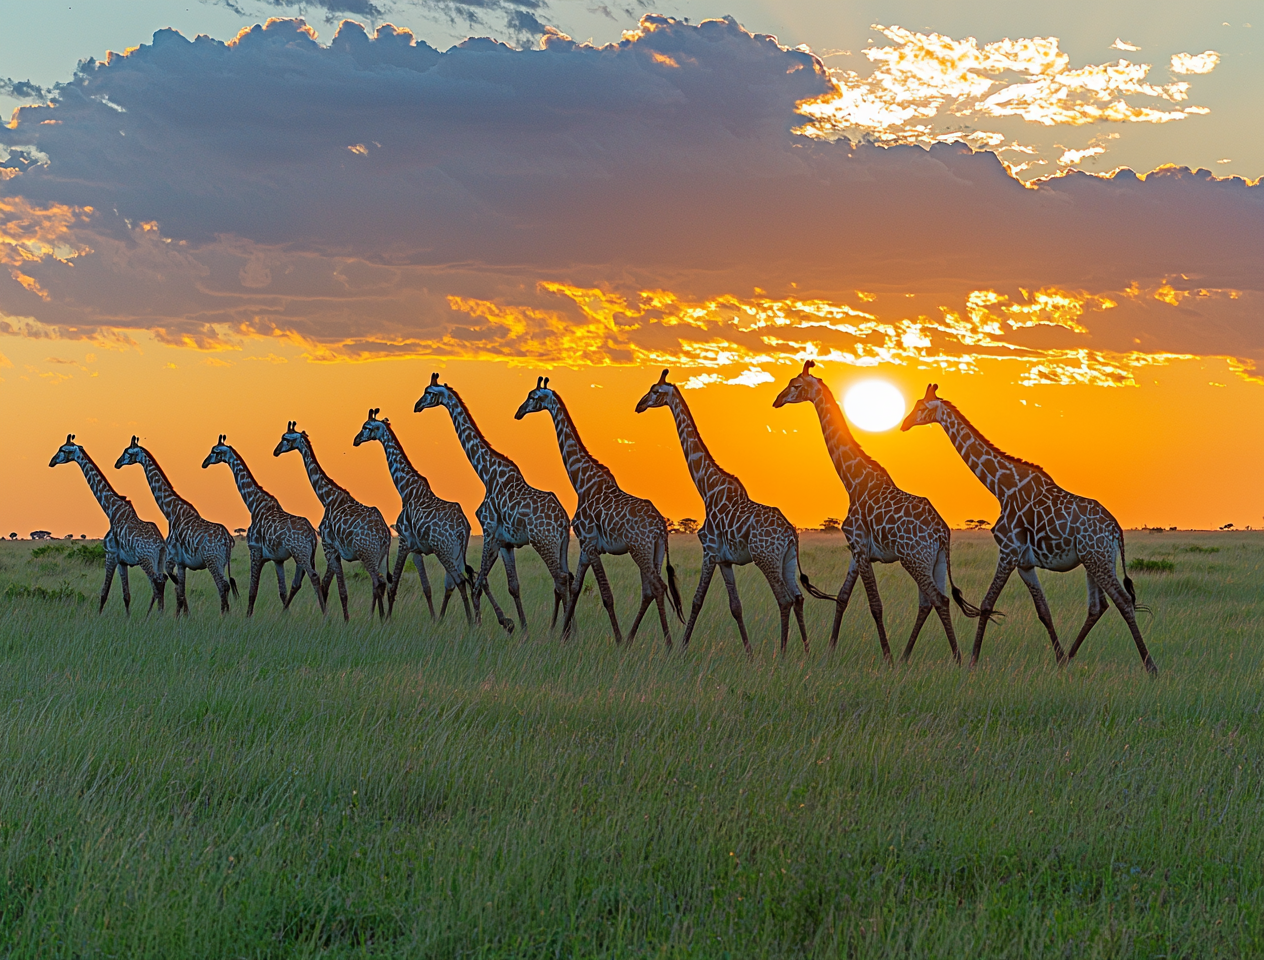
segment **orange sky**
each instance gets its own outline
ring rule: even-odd
[[[140,350],[58,349],[60,359],[95,357],[91,362],[51,364],[49,343],[9,339],[0,395],[5,410],[26,412],[0,423],[0,442],[9,453],[0,479],[2,531],[103,534],[104,518],[77,469],[46,464],[70,430],[144,516],[162,523],[140,469],[113,470],[113,463],[134,431],[159,459],[178,489],[208,516],[235,528],[249,522],[226,467],[199,467],[220,431],[244,454],[259,479],[291,509],[317,519],[321,513],[296,456],[273,458],[270,454],[289,418],[307,429],[330,475],[394,520],[399,504],[378,446],[351,446],[370,404],[390,417],[416,466],[428,476],[440,495],[460,500],[471,518],[483,492],[442,411],[410,412],[432,369],[462,393],[491,442],[518,461],[530,483],[556,491],[570,510],[575,505],[547,416],[537,414],[516,423],[512,415],[538,374],[550,373],[589,445],[631,492],[649,497],[670,517],[703,517],[668,415],[655,409],[638,416],[632,408],[657,375],[656,368],[545,369],[483,362],[428,363],[420,360],[323,363],[305,362],[296,349],[246,351],[224,366],[220,356],[148,342]],[[864,369],[825,364],[818,371],[840,396],[850,382],[874,374],[889,378],[913,399],[931,378],[1000,448],[1042,464],[1064,487],[1102,500],[1125,526],[1162,524],[1196,527],[1261,525],[1264,503],[1258,485],[1264,450],[1258,431],[1242,430],[1245,412],[1258,406],[1264,386],[1233,376],[1221,361],[1185,361],[1156,369],[1137,387],[1060,386],[1024,387],[1013,383],[1013,369],[994,361],[974,375],[949,374],[893,365]],[[804,405],[772,410],[772,399],[796,370],[786,364],[772,369],[777,381],[754,387],[714,385],[685,394],[720,465],[739,475],[755,498],[778,506],[800,527],[846,511],[846,496],[826,455],[814,412]],[[905,489],[928,496],[951,524],[996,516],[995,501],[967,470],[940,430],[924,427],[907,433],[856,434]]]

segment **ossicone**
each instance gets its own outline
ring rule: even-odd
[[[550,377],[545,377],[543,380],[543,385],[545,389],[548,389],[549,381]]]
[[[925,401],[936,400],[938,399],[936,391],[937,391],[937,384],[932,383],[928,385],[924,399]]]
[[[431,387],[438,385],[439,374],[436,372],[432,372],[430,383]]]
[[[805,360],[803,368],[801,375],[806,375],[815,365],[815,361],[808,359],[810,360]]]
[[[658,384],[662,385],[667,383],[668,370],[664,368],[661,372]]]
[[[74,442],[74,434],[68,434],[67,437],[66,444],[70,444]]]
[[[226,435],[220,434],[217,442],[221,445],[225,444],[226,440]]]
[[[543,381],[543,376],[537,376],[537,385],[536,389],[541,389]]]

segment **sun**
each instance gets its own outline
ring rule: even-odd
[[[905,398],[894,385],[882,379],[866,379],[856,383],[849,388],[844,397],[843,406],[848,419],[859,428],[868,432],[881,432],[889,430],[900,423],[906,412]]]

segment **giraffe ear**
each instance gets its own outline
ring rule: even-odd
[[[924,397],[924,401],[936,400],[938,399],[936,391],[937,391],[937,384],[928,384],[926,393]]]
[[[662,385],[667,383],[668,370],[664,368],[661,372],[658,384]]]
[[[548,389],[549,380],[550,378],[549,377],[545,377],[543,381],[544,389]]]
[[[432,387],[437,385],[439,376],[437,372],[432,372],[430,384]]]

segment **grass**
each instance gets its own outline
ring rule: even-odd
[[[1174,560],[1162,577],[1134,566],[1144,631],[1162,673],[1149,681],[1116,612],[1104,617],[1071,669],[1057,670],[1025,589],[1014,577],[974,673],[952,666],[941,630],[928,624],[909,668],[884,668],[863,597],[848,611],[838,651],[826,650],[831,605],[808,601],[813,650],[775,657],[776,608],[753,567],[738,574],[757,656],[745,659],[717,578],[690,651],[666,654],[654,624],[628,649],[614,648],[595,589],[582,598],[576,639],[564,646],[546,629],[551,592],[533,553],[519,560],[533,636],[505,639],[492,623],[467,631],[459,612],[437,628],[427,622],[415,572],[405,582],[391,624],[369,622],[367,583],[355,582],[352,623],[320,618],[308,586],[285,616],[267,578],[252,622],[240,603],[221,621],[207,574],[191,575],[191,619],[123,617],[117,586],[104,615],[94,614],[101,569],[20,543],[0,547],[0,953],[14,957],[1123,957],[1249,955],[1264,950],[1264,829],[1260,615],[1264,536],[1228,533],[1136,536],[1130,552]],[[988,534],[956,534],[955,580],[976,602],[990,580],[996,551]],[[1042,575],[1063,637],[1073,638],[1085,613],[1083,575]],[[836,589],[847,564],[841,536],[806,535],[802,562],[816,583]],[[909,578],[887,567],[879,573],[894,647],[901,647],[916,607]],[[671,545],[688,604],[699,570],[696,540],[676,536]],[[637,590],[629,561],[607,563],[625,620]],[[143,614],[149,587],[134,576],[134,599]],[[966,646],[973,622],[956,620]]]

